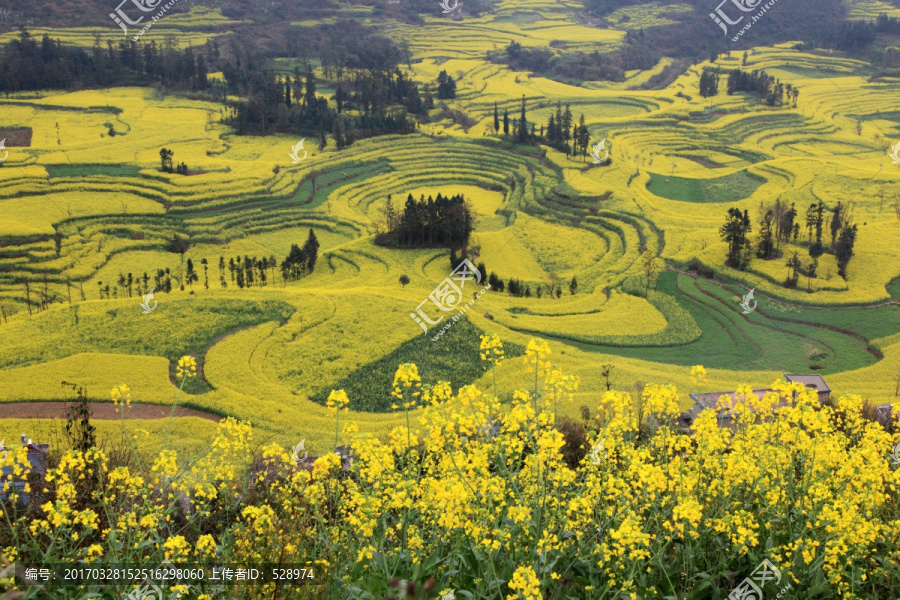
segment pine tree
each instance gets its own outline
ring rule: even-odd
[[[582,113],[579,120],[579,127],[578,136],[576,142],[582,149],[583,159],[584,160],[587,154],[587,150],[590,143],[590,134],[585,122],[584,114]]]
[[[517,141],[520,143],[527,143],[529,135],[528,134],[526,114],[525,98],[524,93],[522,97],[521,114],[518,125],[517,134]]]
[[[308,106],[315,101],[316,83],[314,72],[311,66],[307,66],[304,99],[304,105]]]
[[[508,110],[506,109],[504,110],[503,121],[503,127],[504,135],[509,135],[510,128],[509,125],[509,121]]]
[[[497,103],[495,101],[493,127],[495,134],[499,133],[499,126],[500,128],[499,120],[499,116]]]
[[[309,273],[313,272],[317,258],[319,243],[312,228],[310,228],[308,238],[302,250],[307,258],[306,268]]]
[[[831,236],[831,244],[832,250],[834,250],[837,238],[842,229],[843,219],[843,204],[839,200],[834,210],[830,226]]]

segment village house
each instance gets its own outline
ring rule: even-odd
[[[689,428],[702,411],[708,409],[716,411],[719,400],[722,396],[726,396],[730,399],[732,410],[719,412],[717,415],[720,425],[724,427],[733,427],[735,416],[733,409],[738,403],[742,402],[736,391],[719,391],[715,392],[692,393],[688,395],[694,402],[694,406],[686,412],[682,413],[677,421],[684,427]],[[821,375],[809,374],[784,374],[785,380],[792,383],[802,383],[805,387],[817,390],[819,402],[827,402],[830,398],[831,389]],[[767,393],[774,391],[770,388],[752,389],[752,393],[761,400]],[[788,403],[783,399],[780,406],[784,406]]]
[[[32,478],[36,477],[42,481],[46,475],[48,463],[49,444],[35,444],[22,433],[21,438],[21,445],[27,447],[27,459]],[[18,502],[27,503],[28,495],[23,492],[28,479],[15,477],[13,472],[14,468],[10,465],[2,467],[2,489],[0,489],[0,501],[8,501],[11,489],[18,495]],[[18,450],[13,447],[7,447],[0,441],[0,451],[4,457],[10,452],[14,453]]]

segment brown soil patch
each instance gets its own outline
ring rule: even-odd
[[[32,128],[6,128],[0,127],[0,140],[6,139],[5,145],[7,148],[12,147],[30,147],[32,138]]]
[[[22,419],[33,418],[66,418],[66,402],[14,402],[12,403],[0,403],[0,418],[18,418]],[[168,405],[140,404],[132,404],[124,408],[125,419],[157,419],[168,418],[173,408]],[[120,419],[118,407],[111,403],[91,403],[92,418],[103,420],[116,420]],[[174,412],[174,417],[197,417],[219,422],[223,417],[209,413],[189,408],[177,407]]]
[[[724,168],[726,165],[717,162],[710,159],[706,157],[693,155],[683,155],[684,157],[697,163],[707,168],[714,169]]]

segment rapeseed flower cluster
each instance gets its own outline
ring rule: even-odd
[[[723,397],[721,410],[736,414],[734,429],[720,427],[715,410],[701,412],[688,434],[676,425],[681,397],[673,386],[649,384],[638,397],[610,389],[591,408],[581,449],[557,428],[557,413],[570,413],[578,379],[550,363],[550,345],[532,340],[525,355],[530,390],[514,389],[505,401],[473,384],[454,389],[447,381],[423,387],[415,364],[399,366],[392,393],[406,412],[420,399],[425,405],[421,418],[382,437],[351,432],[352,460],[348,470],[337,453],[325,452],[306,469],[275,443],[257,450],[250,425],[224,419],[209,455],[187,463],[166,449],[146,467],[112,466],[100,450],[66,453],[48,474],[36,519],[9,513],[11,545],[2,551],[18,560],[114,562],[196,562],[289,563],[310,565],[325,597],[385,597],[397,591],[391,582],[402,580],[421,597],[536,600],[548,597],[610,598],[724,597],[766,557],[796,589],[818,589],[822,597],[858,598],[887,597],[900,586],[900,470],[888,458],[897,438],[863,417],[863,400],[851,395],[822,406],[815,391],[780,381],[760,399],[748,388],[738,388],[737,403]],[[230,593],[247,598],[271,598],[276,591],[270,585],[247,583]],[[482,338],[482,358],[501,360],[500,339]],[[350,400],[338,390],[328,398],[335,419]],[[185,591],[188,598],[215,597],[217,592],[201,587]],[[320,597],[304,587],[285,598]],[[703,367],[693,367],[694,385],[704,382]],[[591,447],[602,448],[603,461],[589,453]]]
[[[180,358],[176,369],[176,374],[177,378],[191,378],[197,376],[197,368],[196,359],[192,356],[186,355]]]

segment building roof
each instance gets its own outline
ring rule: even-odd
[[[816,389],[819,392],[831,392],[831,388],[827,384],[821,375],[811,374],[788,374],[784,374],[787,381],[790,382],[802,383],[804,386]]]
[[[736,391],[722,391],[718,392],[691,393],[690,396],[702,409],[709,409],[716,410],[717,404],[719,399],[722,395],[729,397],[733,407],[738,401],[738,395]],[[757,396],[760,400],[769,392],[774,391],[768,387],[764,389],[756,389],[752,390],[753,394]]]

